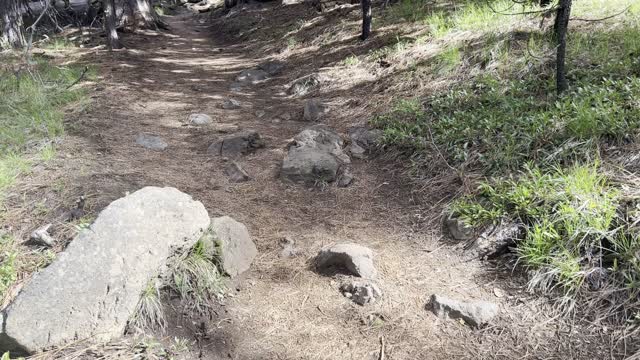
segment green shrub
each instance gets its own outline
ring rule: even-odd
[[[428,98],[423,106],[415,100],[401,101],[389,112],[373,119],[373,125],[384,130],[383,142],[405,149],[410,152],[424,152],[430,142],[445,150],[449,160],[456,165],[471,159],[490,169],[516,168],[523,162],[529,160],[559,160],[576,157],[580,159],[591,154],[592,147],[599,141],[619,141],[634,133],[640,124],[640,108],[634,104],[640,96],[640,79],[603,80],[599,83],[581,85],[558,100],[553,96],[550,88],[535,80],[515,80],[505,84],[493,77],[482,77],[474,85],[456,89]]]
[[[530,288],[546,291],[561,289],[563,304],[571,306],[577,298],[586,293],[613,286],[617,291],[626,293],[629,299],[640,295],[640,263],[636,255],[640,248],[640,240],[622,215],[623,208],[620,193],[601,172],[597,165],[578,165],[565,169],[557,168],[546,171],[530,166],[515,179],[501,179],[483,183],[479,188],[478,195],[462,199],[452,205],[452,213],[470,225],[481,226],[508,218],[523,224],[526,229],[525,238],[516,244],[516,250],[522,265],[531,272]]]

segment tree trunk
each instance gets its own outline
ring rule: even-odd
[[[121,43],[117,32],[115,8],[115,4],[114,0],[103,0],[103,3],[105,15],[105,30],[107,34],[107,37],[109,49],[120,49],[123,47]]]
[[[238,2],[237,0],[224,0],[224,4],[226,9],[231,9],[231,8],[236,6]]]
[[[361,0],[362,10],[363,16],[362,27],[362,31],[361,40],[365,40],[369,37],[371,30],[372,15],[371,6],[371,0]]]
[[[137,19],[138,25],[144,28],[158,28],[167,29],[167,25],[162,21],[161,21],[152,5],[150,0],[128,0],[129,5]]]
[[[0,11],[2,30],[0,38],[0,45],[9,47],[18,48],[24,47],[26,45],[26,41],[24,35],[22,13],[19,0],[1,0]]]
[[[555,33],[557,45],[556,68],[556,83],[557,93],[560,94],[569,88],[566,77],[565,61],[566,55],[566,40],[569,21],[572,2],[572,0],[560,0],[556,14],[555,27]]]

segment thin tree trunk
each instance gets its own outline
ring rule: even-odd
[[[148,28],[158,28],[167,29],[167,25],[160,19],[152,5],[150,0],[128,0],[129,4],[135,15],[138,19],[138,23],[141,27]]]
[[[107,34],[107,37],[109,49],[119,49],[123,47],[121,43],[117,32],[115,8],[115,4],[114,0],[103,0],[104,9],[105,13],[105,30]]]
[[[366,40],[369,36],[371,32],[372,13],[371,6],[371,0],[361,0],[362,10],[363,15],[362,28],[362,32],[361,39]]]
[[[20,2],[17,0],[1,0],[5,4],[0,5],[0,11],[2,27],[2,32],[0,38],[0,43],[3,46],[18,48],[22,48],[27,44],[24,35],[22,12],[20,6]]]
[[[557,45],[556,68],[556,86],[558,94],[560,94],[568,89],[568,83],[566,77],[566,71],[565,67],[566,59],[566,41],[571,8],[572,0],[560,0],[556,15],[555,28]]]

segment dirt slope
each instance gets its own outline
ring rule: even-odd
[[[69,138],[61,145],[57,162],[30,179],[45,184],[61,178],[70,194],[88,194],[90,210],[97,212],[113,200],[147,185],[173,186],[203,202],[211,215],[230,215],[248,226],[261,253],[253,266],[219,311],[218,318],[205,320],[204,335],[194,336],[199,323],[175,313],[167,338],[175,336],[198,338],[189,355],[210,359],[380,359],[381,338],[385,338],[385,359],[510,358],[602,358],[598,346],[583,346],[588,337],[548,317],[542,301],[524,294],[517,284],[505,285],[502,273],[494,273],[477,260],[462,260],[459,249],[442,242],[439,228],[423,228],[421,218],[437,216],[421,211],[432,204],[416,204],[410,188],[387,162],[354,160],[355,183],[346,189],[330,186],[310,188],[285,182],[277,176],[289,139],[310,124],[299,121],[303,100],[285,95],[285,85],[301,74],[313,72],[320,64],[291,60],[279,76],[238,93],[229,89],[238,73],[268,59],[252,42],[235,42],[219,32],[223,19],[208,20],[185,13],[167,18],[171,32],[126,34],[123,41],[129,49],[111,53],[102,50],[86,56],[99,66],[100,79],[91,109],[73,122]],[[339,293],[337,280],[316,274],[310,269],[309,261],[323,245],[347,241],[369,246],[375,251],[383,301],[366,307],[356,306]],[[239,184],[229,183],[223,170],[224,160],[206,154],[207,147],[222,135],[213,127],[196,127],[186,124],[190,113],[208,113],[217,124],[233,124],[244,130],[257,130],[266,140],[266,148],[239,160],[253,180]],[[483,330],[473,330],[455,321],[441,321],[424,308],[432,293],[463,299],[480,299],[498,302],[503,310],[495,325]],[[345,134],[348,127],[363,124],[369,116],[365,104],[340,111],[341,105],[359,96],[355,93],[345,99],[327,99],[334,107],[325,122]],[[161,136],[169,145],[165,151],[152,151],[135,144],[136,135],[145,133]],[[285,236],[294,239],[301,252],[296,258],[279,258],[280,242]],[[242,103],[239,110],[222,110],[219,105],[230,97]],[[285,111],[292,115],[292,120],[273,121]],[[507,295],[498,297],[494,294],[497,287]],[[264,117],[256,117],[256,111],[265,111]]]

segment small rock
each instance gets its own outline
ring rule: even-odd
[[[287,112],[284,112],[278,116],[278,120],[279,119],[283,121],[290,121],[292,118],[291,114]]]
[[[226,164],[225,169],[225,173],[229,178],[230,181],[235,183],[244,182],[248,181],[250,178],[246,171],[235,161],[231,161]]]
[[[261,118],[265,116],[266,114],[266,112],[261,110],[259,110],[255,112],[255,116],[259,118]]]
[[[495,296],[499,298],[501,298],[505,296],[504,292],[500,289],[498,288],[494,288],[493,291]]]
[[[359,159],[365,159],[367,158],[366,154],[366,150],[356,143],[355,142],[349,145],[349,153],[350,153],[352,157]]]
[[[162,150],[167,149],[168,145],[161,137],[145,134],[139,134],[136,139],[136,143],[148,149],[161,151]]]
[[[373,264],[373,251],[366,247],[357,244],[349,243],[343,243],[323,248],[318,254],[315,259],[315,265],[319,272],[329,273],[336,270],[347,271],[352,274],[363,278],[374,279],[377,275],[377,271]]]
[[[209,235],[202,238],[205,241],[213,241],[213,248],[219,249],[217,256],[219,256],[222,269],[232,278],[248,270],[253,260],[257,254],[257,249],[251,238],[245,225],[227,216],[212,219]]]
[[[33,243],[44,246],[51,247],[55,244],[55,239],[51,237],[49,233],[49,229],[51,228],[52,224],[48,224],[36,230],[31,234],[30,239]]]
[[[310,122],[315,122],[319,120],[323,117],[326,112],[326,107],[320,100],[316,99],[309,99],[304,103],[303,120]]]
[[[373,303],[382,296],[382,292],[377,285],[371,282],[366,282],[351,281],[344,283],[340,286],[340,290],[346,298],[350,298],[354,302],[359,305],[364,305],[368,304]]]
[[[474,229],[466,224],[464,221],[451,215],[449,215],[445,220],[445,225],[453,239],[460,241],[469,240],[473,238]]]
[[[349,130],[349,136],[351,139],[352,143],[354,143],[366,150],[370,149],[379,143],[381,136],[382,138],[383,133],[381,130],[375,129],[369,129],[365,127],[356,127]]]
[[[434,294],[431,297],[430,305],[433,312],[437,317],[444,318],[461,319],[471,326],[478,327],[490,322],[490,320],[498,314],[499,310],[498,306],[496,304],[484,301],[464,302],[458,301]]]
[[[265,144],[259,133],[254,130],[228,136],[210,145],[207,151],[210,154],[225,156],[231,156],[229,157],[244,155],[251,153],[260,148],[264,148]]]
[[[346,187],[350,185],[353,181],[354,178],[349,168],[345,168],[340,176],[338,177],[337,184],[338,187]]]
[[[284,68],[284,63],[279,61],[268,61],[259,65],[258,64],[258,68],[264,71],[270,76],[274,76],[279,74]]]
[[[241,105],[239,101],[234,99],[228,99],[224,101],[221,106],[223,109],[230,110],[236,109],[240,108],[240,104]]]
[[[281,174],[284,178],[294,182],[315,183],[319,181],[324,182],[331,182],[335,181],[341,164],[350,162],[349,158],[342,150],[343,142],[339,135],[325,125],[316,125],[304,130],[295,136],[282,165]]]
[[[313,88],[320,84],[320,77],[316,74],[312,74],[298,79],[294,81],[287,91],[289,95],[301,96],[305,95]]]
[[[236,78],[236,82],[243,83],[256,84],[267,79],[269,75],[266,71],[259,69],[248,69],[242,71]]]
[[[522,238],[523,228],[522,226],[516,223],[504,221],[499,224],[494,226],[491,226],[480,235],[469,250],[473,253],[482,258],[493,258],[506,252],[509,246],[514,244],[518,239]]]
[[[222,124],[218,123],[213,125],[213,130],[220,133],[225,134],[226,134],[238,131],[241,128],[237,125],[233,124]]]
[[[195,125],[203,125],[210,124],[212,121],[211,117],[205,114],[191,114],[190,116],[189,114],[188,122]]]
[[[295,245],[295,241],[289,237],[285,237],[280,241],[280,245],[283,249],[280,253],[280,257],[286,258],[293,257],[297,256],[299,252],[294,246]]]

